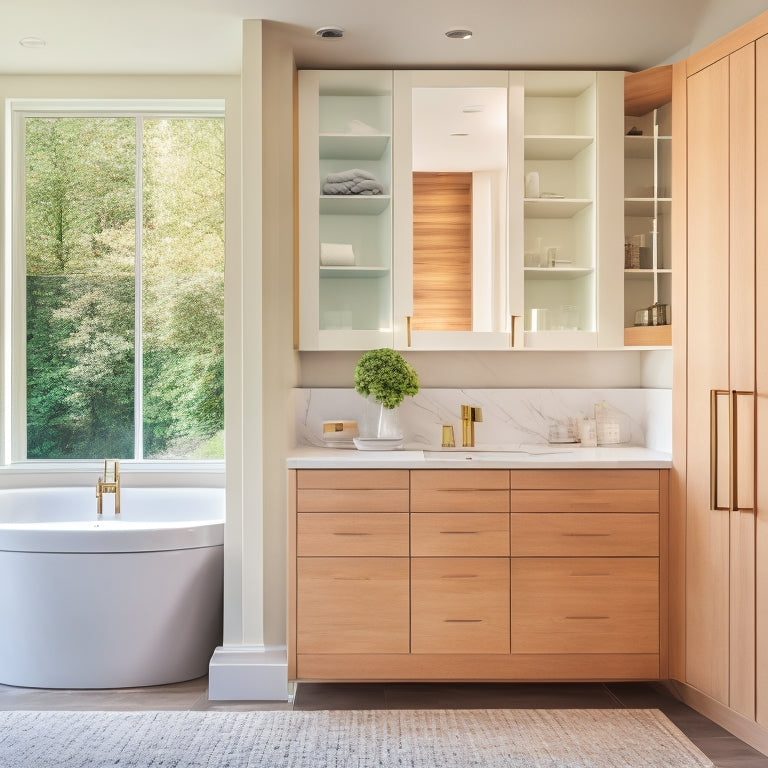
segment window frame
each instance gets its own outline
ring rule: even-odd
[[[3,346],[2,365],[3,433],[0,448],[0,475],[10,468],[24,473],[77,472],[92,472],[101,468],[104,459],[27,459],[26,388],[26,311],[25,290],[26,283],[25,216],[25,119],[30,118],[125,117],[137,120],[136,138],[140,143],[144,119],[219,118],[226,122],[225,99],[13,99],[8,101],[6,109],[6,163],[5,196],[7,216],[5,227],[5,262],[3,266]],[[224,474],[225,459],[197,460],[158,460],[143,458],[142,387],[137,387],[134,392],[135,414],[134,449],[139,448],[139,458],[121,460],[121,467],[130,472],[178,472],[183,485],[190,474]],[[141,329],[141,226],[136,227],[136,301],[134,307],[136,328]],[[139,142],[136,157],[136,220],[141,222],[141,189],[142,155]],[[134,370],[141,374],[142,334],[137,332],[134,353]]]

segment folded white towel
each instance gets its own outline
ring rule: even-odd
[[[326,243],[324,242],[320,244],[320,264],[323,266],[355,266],[355,257],[352,245],[347,243]]]

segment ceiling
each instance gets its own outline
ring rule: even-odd
[[[242,20],[259,18],[277,22],[293,44],[299,68],[364,67],[427,68],[588,68],[637,70],[682,57],[767,9],[768,0],[507,0],[209,0],[17,0],[0,0],[0,74],[120,73],[237,74],[240,69]],[[335,24],[345,29],[343,40],[320,40],[314,34],[315,28]],[[448,40],[443,34],[450,28],[469,28],[475,33],[471,40]],[[46,44],[39,48],[21,47],[19,39],[30,36],[41,38]]]

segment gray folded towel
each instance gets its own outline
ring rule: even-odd
[[[326,181],[322,188],[323,194],[330,195],[375,195],[384,193],[384,188],[374,175],[361,169],[351,169],[343,172],[327,174]]]

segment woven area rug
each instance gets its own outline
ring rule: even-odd
[[[150,768],[267,768],[288,766],[294,768],[466,768],[474,766],[485,768],[696,768],[713,764],[658,710],[375,710],[371,711],[263,712],[0,712],[0,767],[5,768]]]

